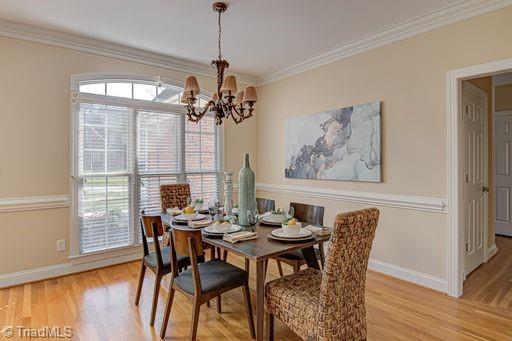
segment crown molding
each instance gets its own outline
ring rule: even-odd
[[[235,73],[239,81],[248,85],[262,86],[274,82],[347,58],[381,47],[448,25],[512,5],[512,0],[465,0],[425,15],[388,28],[374,34],[353,41],[277,71],[258,77]],[[190,73],[211,78],[217,77],[209,65],[167,55],[83,36],[16,22],[0,19],[0,36],[24,40],[124,60],[190,74]]]
[[[93,54],[168,69],[189,74],[193,74],[211,78],[217,77],[212,67],[206,64],[199,63],[163,54],[148,51],[79,35],[68,33],[27,24],[0,19],[0,36],[19,39]],[[239,81],[245,84],[254,85],[257,83],[257,78],[239,73],[234,73]]]
[[[451,24],[506,7],[512,5],[512,0],[465,0],[449,6],[444,7],[428,14],[391,27],[384,30],[322,53],[293,65],[268,74],[258,78],[258,86],[264,85],[284,79],[304,72],[316,68],[378,48]]]

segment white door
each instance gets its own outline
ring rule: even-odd
[[[511,217],[512,207],[512,202],[511,198],[512,188],[511,156],[512,151],[511,147],[512,141],[512,111],[495,112],[495,130],[494,147],[495,153],[494,178],[495,186],[494,190],[495,196],[495,233],[503,235],[512,236],[512,221]]]
[[[484,233],[486,233],[487,217],[487,196],[488,190],[487,181],[487,96],[485,92],[468,82],[464,82],[462,98],[463,104],[463,157],[464,182],[463,191],[464,218],[463,219],[466,245],[465,268],[465,275],[467,275],[484,262]]]

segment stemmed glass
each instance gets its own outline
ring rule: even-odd
[[[258,222],[259,217],[259,213],[257,209],[253,209],[255,210],[247,210],[247,219],[250,226],[251,232],[253,232],[255,231],[255,227]]]
[[[283,218],[285,221],[293,218],[294,216],[294,207],[290,206],[288,207],[284,207],[283,210]]]

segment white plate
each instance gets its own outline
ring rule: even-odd
[[[299,239],[309,237],[313,234],[311,231],[305,228],[300,229],[298,234],[294,235],[292,235],[286,234],[282,228],[278,228],[280,229],[276,229],[271,232],[273,236],[281,238],[290,239]]]
[[[277,221],[272,219],[270,216],[264,216],[261,218],[261,222],[268,225],[272,225],[281,226],[282,224],[282,220]]]
[[[211,234],[218,234],[220,235],[226,233],[231,234],[229,233],[234,233],[239,231],[243,228],[239,225],[232,224],[229,229],[225,231],[218,231],[216,227],[214,225],[210,225],[210,226],[203,228],[204,232]]]
[[[291,242],[295,242],[304,241],[310,240],[314,238],[314,235],[311,235],[307,237],[295,238],[294,239],[277,237],[270,233],[270,234],[267,235],[268,238],[279,241]]]
[[[173,218],[176,220],[182,222],[186,222],[190,221],[183,215],[181,214]],[[194,219],[191,219],[191,221],[197,221],[206,219],[206,216],[202,214],[198,214]]]

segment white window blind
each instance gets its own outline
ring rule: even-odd
[[[98,81],[88,81],[81,84],[77,95],[73,123],[74,148],[73,155],[76,203],[75,208],[78,231],[78,253],[83,254],[141,243],[138,218],[141,210],[154,215],[161,211],[160,184],[190,182],[192,199],[203,198],[207,206],[220,198],[221,170],[220,161],[222,157],[219,132],[212,117],[205,117],[197,124],[187,121],[183,107],[177,104],[183,89],[171,86],[161,88],[150,82],[108,80]]]
[[[132,163],[132,146],[131,142],[133,113],[131,109],[120,107],[86,103],[81,103],[79,108],[78,123],[78,161],[79,203],[78,207],[80,248],[80,252],[88,252],[132,244],[133,240],[131,229],[131,183],[133,174]]]
[[[141,111],[138,116],[138,126],[137,130],[138,142],[138,150],[137,154],[139,179],[139,197],[140,209],[152,214],[160,212],[161,210],[159,189],[161,184],[177,183],[181,175],[182,164],[181,159],[182,134],[181,131],[181,118],[178,114]]]
[[[210,116],[202,118],[199,123],[187,121],[185,125],[185,145],[186,175],[191,187],[191,192],[192,198],[203,198],[205,205],[212,205],[216,199],[220,199],[220,187],[221,181],[220,164],[218,155],[218,134],[216,134],[216,128],[214,118]]]

